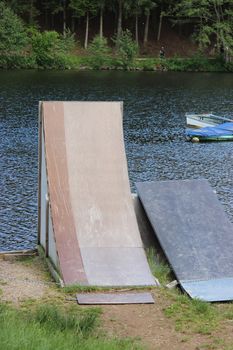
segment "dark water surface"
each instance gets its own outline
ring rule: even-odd
[[[134,191],[134,182],[149,180],[186,179],[206,178],[215,189],[228,214],[233,223],[233,143],[229,142],[202,144],[193,144],[186,142],[184,137],[185,119],[184,114],[189,111],[202,112],[211,112],[233,116],[233,74],[185,73],[171,73],[137,72],[133,73],[111,72],[14,72],[0,72],[0,207],[0,250],[32,248],[36,243],[37,215],[37,182],[38,100],[115,100],[124,101],[124,127],[126,147],[131,185]]]

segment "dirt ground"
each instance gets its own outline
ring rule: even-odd
[[[160,288],[155,288],[152,292],[155,302],[154,304],[146,305],[110,305],[102,307],[102,326],[106,334],[114,337],[127,338],[131,337],[140,340],[146,349],[161,350],[169,349],[172,350],[209,350],[213,349],[222,350],[233,350],[233,322],[229,323],[214,335],[190,334],[186,334],[176,331],[174,320],[167,318],[164,313],[164,309],[171,304],[171,300],[168,300]],[[0,278],[1,300],[11,302],[17,306],[22,302],[29,299],[46,300],[51,300],[56,298],[67,300],[70,296],[60,292],[51,278],[44,264],[38,257],[26,261],[16,260],[12,258],[6,260],[2,258],[0,260]],[[227,346],[216,345],[216,340],[222,338],[227,339]],[[215,344],[212,343],[215,338]]]
[[[49,297],[53,298],[60,293],[56,289],[56,285],[50,277],[46,268],[44,264],[39,257],[26,259],[27,260],[17,259],[13,257],[14,256],[5,258],[3,255],[0,259],[0,278],[1,300],[11,302],[16,305],[21,304],[19,303],[28,299],[40,299]]]

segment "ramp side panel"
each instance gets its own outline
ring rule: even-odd
[[[124,147],[122,124],[122,109],[120,102],[93,102],[89,103],[77,102],[75,103],[64,103],[65,123],[65,129],[69,183],[71,202],[78,239],[81,248],[86,247],[142,247],[142,243],[139,232],[133,207],[129,183],[127,165]]]
[[[44,138],[44,134],[42,129],[41,140],[41,171],[40,182],[41,180],[40,189],[40,226],[39,224],[40,232],[40,243],[43,247],[45,250],[46,238],[46,204],[47,186],[47,179],[46,168],[45,155]]]
[[[49,208],[49,243],[48,241],[49,248],[49,252],[48,253],[51,260],[56,268],[57,271],[60,272],[60,267],[57,252],[56,245],[54,237],[54,233],[52,221],[51,214],[51,208]]]
[[[233,277],[233,229],[216,196],[206,180],[186,180],[183,181],[146,182],[137,184],[137,189],[141,200],[161,245],[176,275],[179,280],[203,280]]]
[[[41,210],[40,219],[40,243],[42,247],[46,250],[46,219],[47,221],[46,214],[47,195],[48,191],[47,180],[46,164],[45,157],[44,134],[42,131],[41,138],[41,174],[40,179],[41,183],[40,198],[40,212]],[[48,241],[49,249],[49,256],[51,259],[55,267],[59,270],[59,265],[54,237],[53,227],[52,222],[51,215],[51,211],[49,208],[49,228],[48,226],[49,232],[49,243]]]
[[[79,247],[76,235],[72,210],[70,202],[67,168],[66,151],[64,128],[64,112],[63,103],[45,102],[47,103],[43,103],[43,119],[45,138],[45,146],[46,162],[48,177],[48,186],[51,209],[52,219],[54,230],[54,234],[60,266],[61,273],[65,284],[73,284],[77,283],[82,284],[88,284],[83,265]]]

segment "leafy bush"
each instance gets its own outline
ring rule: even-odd
[[[100,36],[95,36],[89,47],[88,51],[90,55],[89,62],[92,68],[97,69],[99,69],[108,64],[109,64],[109,58],[110,50],[107,44],[107,39],[103,37],[102,39]]]
[[[66,52],[67,48],[70,44],[70,39],[65,39],[56,32],[54,31],[50,31],[40,32],[35,29],[31,31],[31,37],[32,53],[34,56],[38,67],[46,69],[50,68],[55,69],[64,69],[71,68],[69,65],[70,62]]]
[[[160,61],[160,60],[156,58],[157,59],[151,58],[142,58],[144,59],[139,59],[136,61],[137,67],[141,70],[148,71],[152,71],[157,70],[157,67]]]
[[[191,58],[184,58],[186,59],[176,57],[164,60],[163,61],[162,63],[166,70],[173,71],[200,71],[216,72],[223,71],[225,70],[224,65],[221,59],[209,59],[205,57],[198,55],[196,55]]]
[[[14,54],[16,55],[0,55],[0,69],[29,69],[36,68],[37,65],[36,64],[34,57],[29,55],[18,55]]]
[[[117,47],[118,54],[120,58],[122,67],[125,69],[131,68],[133,66],[138,53],[138,47],[137,43],[133,40],[131,32],[128,30],[124,31],[123,30],[120,36],[119,39],[114,38],[113,41],[116,43]]]
[[[227,62],[226,64],[225,62],[225,67],[227,71],[232,72],[233,72],[233,62]]]
[[[4,2],[0,1],[0,53],[4,55],[15,55],[15,54],[23,51],[27,45],[28,41],[27,33],[22,20],[17,17],[11,9],[6,6]]]
[[[75,43],[74,34],[68,29],[65,33],[65,35],[59,36],[60,40],[60,45],[62,50],[67,52],[71,52],[75,47]]]

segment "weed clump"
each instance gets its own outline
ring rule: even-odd
[[[115,350],[119,349],[126,350],[136,350],[142,349],[141,346],[131,340],[125,339],[105,338],[98,329],[100,309],[96,308],[81,309],[78,306],[70,308],[59,307],[53,304],[39,305],[36,309],[30,310],[15,309],[3,303],[0,303],[0,339],[1,349],[8,350],[49,350],[53,349],[60,350]]]
[[[162,262],[158,255],[157,256],[154,248],[149,248],[147,251],[147,257],[150,268],[153,275],[154,276],[158,279],[161,284],[164,285],[171,281],[171,270],[169,266],[166,263]]]
[[[211,334],[217,327],[219,323],[219,313],[216,307],[209,303],[202,301],[198,299],[191,299],[186,295],[178,294],[174,296],[175,301],[168,307],[164,311],[166,316],[175,320],[176,330],[181,332],[188,333],[192,332],[202,334]]]

